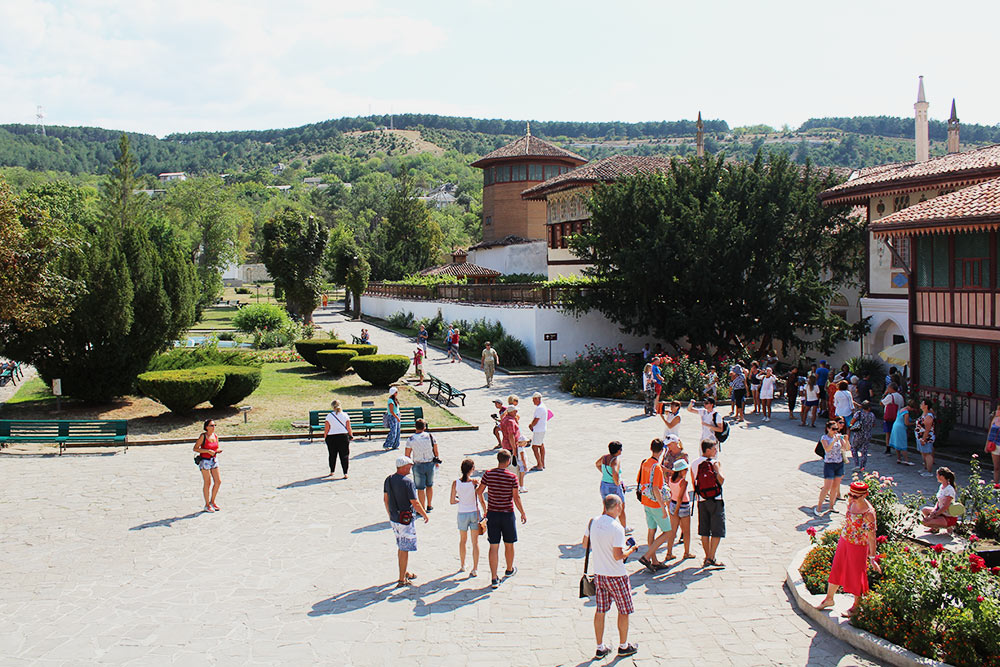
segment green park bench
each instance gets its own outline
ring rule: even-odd
[[[365,429],[366,435],[370,440],[372,429],[384,429],[383,418],[387,411],[387,408],[361,408],[359,409],[345,409],[344,412],[349,416],[352,429],[356,434],[360,429]],[[415,420],[423,418],[423,407],[400,407],[401,430],[408,431],[415,430]],[[309,412],[309,434],[310,440],[314,438],[314,433],[323,431],[326,417],[330,410],[315,410]]]
[[[127,420],[34,420],[0,419],[0,448],[13,443],[58,443],[60,456],[64,448],[75,446],[83,446],[103,444],[123,445],[127,452]]]
[[[352,335],[352,344],[358,345],[359,344],[368,344],[358,336],[354,335]]]
[[[15,362],[14,369],[6,368],[0,373],[0,386],[6,385],[8,381],[15,384],[18,379],[23,379],[23,373],[20,362]]]
[[[437,391],[436,397],[440,400],[443,394],[445,397],[445,404],[451,403],[453,398],[461,398],[463,408],[466,395],[465,393],[455,388],[447,382],[440,379],[433,375],[429,375],[428,395],[436,389]]]

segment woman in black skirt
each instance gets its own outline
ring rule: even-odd
[[[339,400],[334,400],[331,405],[331,410],[326,416],[324,432],[324,436],[328,450],[330,472],[328,476],[332,476],[335,474],[337,458],[339,456],[344,479],[348,479],[349,455],[349,444],[353,436],[349,415],[342,411]]]

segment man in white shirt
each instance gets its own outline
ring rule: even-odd
[[[594,624],[597,647],[595,659],[600,660],[610,654],[611,648],[603,643],[605,616],[614,600],[618,613],[618,627],[620,640],[618,657],[633,656],[637,651],[637,645],[628,643],[629,616],[634,610],[631,588],[624,561],[638,549],[633,539],[627,540],[618,518],[623,508],[623,501],[617,495],[609,494],[603,499],[604,513],[592,519],[583,538],[583,546],[590,549],[589,570],[594,575],[596,591],[596,606]]]
[[[725,568],[724,564],[716,559],[717,550],[721,539],[725,537],[725,510],[722,489],[724,478],[721,468],[721,463],[717,458],[719,445],[710,441],[701,442],[702,455],[693,462],[690,468],[693,488],[698,502],[698,531],[705,555],[703,567]],[[699,475],[703,465],[707,466],[705,470],[707,474],[699,483]]]
[[[707,441],[718,443],[717,433],[721,432],[725,426],[723,418],[715,409],[715,400],[710,397],[706,397],[703,402],[704,408],[695,408],[695,402],[693,398],[687,408],[688,412],[700,415],[702,427],[701,442]]]
[[[415,432],[406,442],[405,455],[413,460],[413,466],[412,470],[418,497],[421,505],[425,506],[428,512],[432,510],[434,475],[439,457],[437,444],[433,437],[426,429],[426,421],[418,418],[415,423]]]
[[[548,416],[548,409],[542,402],[542,396],[539,392],[535,392],[531,398],[535,406],[532,422],[528,425],[532,433],[532,449],[536,462],[535,470],[544,470],[545,466],[545,450],[544,443],[547,426]]]

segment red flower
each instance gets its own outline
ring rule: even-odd
[[[909,553],[910,552],[910,548],[908,546],[904,546],[903,550],[904,550],[905,553]]]
[[[936,568],[938,564],[938,561],[934,559],[931,559],[929,562],[931,566],[932,567]]]
[[[955,571],[960,572],[964,570],[963,566],[958,565],[960,566],[955,566]]]
[[[973,590],[973,586],[971,584],[966,586],[968,592],[969,591],[971,592]]]
[[[969,539],[970,542],[975,542],[979,540],[978,536],[974,534],[970,534]]]
[[[1000,566],[996,566],[991,568],[991,573],[995,575],[1000,575]]]
[[[943,552],[944,548],[942,544],[936,544],[931,548],[934,552],[939,554]]]
[[[877,543],[882,544],[886,543],[888,538],[883,535],[881,535],[877,537]]]
[[[1000,489],[1000,483],[996,484],[994,484],[994,489]]]
[[[976,601],[980,603],[984,601],[984,597],[982,595],[978,595],[976,599]]]
[[[809,537],[815,537],[816,533],[817,532],[815,528],[811,527],[810,527],[808,528],[807,528],[806,532]]]

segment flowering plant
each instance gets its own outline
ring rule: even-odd
[[[564,361],[561,365],[560,388],[577,396],[589,396],[613,398],[632,398],[641,390],[641,378],[637,378],[630,366],[630,360],[626,355],[613,348],[602,348],[591,344],[586,346],[585,353],[570,361]]]

